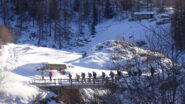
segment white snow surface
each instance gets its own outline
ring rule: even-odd
[[[143,41],[148,42],[145,40],[147,40],[146,36],[149,37],[152,33],[153,32],[149,29],[157,28],[161,28],[159,27],[166,28],[170,26],[170,23],[165,24],[161,25],[156,25],[156,22],[161,20],[160,15],[159,13],[159,15],[155,15],[156,21],[143,20],[139,21],[128,21],[128,19],[119,21],[120,20],[113,20],[115,19],[109,20],[108,20],[96,26],[96,37],[91,39],[91,42],[83,47],[73,48],[73,50],[78,52],[83,51],[88,51],[94,46],[100,43],[102,43],[108,40],[118,40],[123,39],[128,41],[132,43],[133,43],[137,41]],[[167,13],[166,15],[168,15]]]
[[[38,88],[35,86],[29,84],[32,78],[40,78],[40,74],[37,70],[37,68],[42,66],[42,65],[47,63],[60,64],[64,63],[68,65],[73,67],[67,69],[74,76],[76,73],[81,74],[81,72],[85,72],[86,73],[94,71],[96,71],[100,76],[102,71],[105,71],[108,75],[109,71],[97,67],[95,68],[97,69],[86,66],[84,63],[76,65],[75,64],[73,65],[73,62],[81,62],[81,55],[80,53],[70,52],[59,50],[47,48],[18,44],[9,44],[3,47],[3,53],[1,57],[3,64],[1,64],[1,69],[3,69],[7,71],[2,73],[1,74],[5,75],[5,79],[2,82],[0,88],[0,94],[1,100],[0,98],[0,103],[6,102],[7,103],[17,102],[18,103],[29,103],[33,98],[35,96],[40,92]],[[87,57],[87,63],[94,63],[94,66],[101,64],[99,59],[95,58],[100,56],[97,55],[89,59]],[[56,71],[53,71],[53,78],[65,78],[68,76],[63,76]],[[47,72],[46,74],[47,78],[48,78]],[[45,94],[48,92],[44,92]]]
[[[146,29],[139,24],[143,24],[149,26],[154,26],[156,22],[149,22],[146,20],[139,22],[128,22],[127,20],[121,21],[117,21],[111,20],[97,26],[97,36],[91,40],[91,42],[83,47],[78,48],[70,50],[60,50],[48,48],[34,46],[26,44],[7,44],[1,49],[2,53],[0,57],[0,69],[4,71],[0,73],[0,76],[4,75],[2,83],[0,80],[1,87],[0,85],[0,103],[9,104],[9,103],[16,104],[25,104],[30,103],[37,94],[41,92],[43,93],[43,96],[46,96],[48,92],[39,90],[37,87],[29,84],[32,78],[40,78],[40,74],[36,69],[46,63],[61,64],[65,64],[72,67],[68,67],[67,71],[73,74],[73,78],[76,73],[81,74],[82,71],[86,73],[96,71],[100,77],[102,70],[108,75],[110,71],[106,69],[106,65],[110,64],[110,58],[112,54],[113,50],[107,48],[104,50],[96,51],[94,48],[97,44],[102,43],[108,40],[115,40],[121,37],[125,37],[127,41],[136,40],[145,40]],[[60,75],[57,71],[53,71],[54,75],[54,78],[66,78],[67,76]],[[89,55],[83,59],[82,56],[81,51],[86,51]],[[142,52],[146,50],[140,49],[135,49]],[[130,54],[129,53],[130,51],[128,50],[128,59]]]

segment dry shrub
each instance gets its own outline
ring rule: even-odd
[[[82,101],[79,90],[78,88],[70,88],[68,89],[63,89],[60,96],[61,96],[60,100],[64,102],[64,104],[82,104]]]
[[[8,28],[9,27],[4,26],[0,26],[0,46],[5,44],[9,42],[12,42],[13,41],[13,37],[11,33]]]

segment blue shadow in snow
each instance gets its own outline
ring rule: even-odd
[[[31,76],[39,75],[40,74],[38,70],[37,72],[37,69],[47,63],[29,63],[31,64],[26,64],[18,67],[13,70],[12,72],[18,74],[19,75],[32,77]]]

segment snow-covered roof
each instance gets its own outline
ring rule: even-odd
[[[146,11],[144,12],[134,12],[135,15],[139,15],[148,14],[152,14],[152,15],[156,13],[152,12]]]

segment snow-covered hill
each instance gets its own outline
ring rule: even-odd
[[[156,25],[156,22],[161,21],[160,14],[156,15],[156,20],[154,21],[145,20],[137,21],[129,21],[128,19],[122,20],[112,19],[101,23],[96,26],[96,34],[95,38],[90,38],[91,36],[85,37],[87,38],[87,41],[82,40],[85,38],[77,38],[74,43],[72,41],[71,46],[69,44],[68,46],[65,42],[61,44],[66,47],[64,48],[66,49],[71,49],[74,51],[81,51],[89,49],[95,45],[99,43],[101,43],[107,40],[118,40],[122,38],[126,39],[128,41],[133,42],[142,41],[146,41],[146,36],[151,35],[151,31],[150,28],[152,28],[169,27],[169,23],[161,25]],[[31,29],[22,33],[23,35],[20,36],[17,42],[18,43],[25,44],[38,45],[38,39],[33,38],[30,38],[29,34],[33,34],[31,33],[36,31],[34,31],[35,29],[31,27],[29,28]],[[51,47],[55,46],[55,48],[59,48],[59,47],[55,41],[51,39],[47,39],[45,40],[41,40],[40,46],[49,47],[53,48]],[[71,31],[74,33],[76,33],[77,27],[75,24],[71,24]],[[86,34],[90,34],[89,31],[85,30],[86,32]]]
[[[117,52],[116,50],[120,49],[124,52],[124,56],[122,57],[120,62],[125,65],[128,60],[132,65],[136,58],[142,63],[142,70],[146,70],[147,65],[144,62],[150,57],[164,57],[163,55],[139,48],[130,44],[129,42],[124,42],[118,45],[119,41],[113,41],[122,38],[130,42],[134,43],[141,40],[145,41],[145,36],[148,31],[144,26],[149,27],[155,27],[155,22],[149,22],[148,20],[144,20],[139,22],[130,22],[127,20],[119,21],[111,20],[104,23],[100,24],[96,27],[97,33],[96,37],[92,38],[91,42],[87,43],[82,47],[77,47],[70,49],[66,49],[60,50],[30,45],[35,43],[23,44],[9,44],[4,46],[1,51],[3,56],[0,56],[0,60],[2,64],[0,64],[0,69],[4,71],[0,75],[1,76],[3,75],[4,80],[0,81],[1,86],[0,87],[0,103],[30,103],[34,98],[37,94],[42,93],[44,98],[49,92],[43,91],[39,89],[35,86],[29,84],[32,78],[40,78],[40,73],[36,69],[44,64],[49,63],[60,64],[64,63],[71,67],[66,70],[71,73],[72,73],[73,77],[77,73],[85,72],[86,73],[94,71],[100,76],[103,70],[108,75],[110,71],[109,70],[112,66],[113,59],[113,55]],[[53,71],[54,75],[54,78],[63,78],[68,77],[60,75],[57,71]],[[168,68],[170,65],[170,60],[164,58],[163,62],[165,67]],[[27,41],[29,37],[23,36],[20,42]],[[82,51],[87,52],[87,57],[82,58]],[[48,43],[44,42],[44,45],[52,47],[52,43],[48,42]],[[122,73],[127,73],[125,69]],[[148,71],[145,71],[145,75],[147,75]],[[112,41],[106,41],[110,39]],[[121,46],[124,45],[125,47]]]
[[[5,103],[11,102],[9,103],[18,102],[27,103],[31,101],[38,93],[42,92],[45,97],[48,92],[44,92],[40,90],[35,86],[29,84],[29,81],[33,78],[40,78],[40,74],[36,69],[46,63],[52,63],[59,64],[64,63],[71,67],[66,70],[71,73],[72,73],[73,77],[74,77],[76,73],[80,73],[83,72],[87,73],[89,72],[96,71],[98,75],[99,76],[100,76],[102,71],[106,72],[107,76],[108,75],[110,71],[106,69],[108,64],[110,65],[112,61],[111,59],[112,55],[115,51],[117,48],[121,47],[124,52],[125,52],[125,56],[121,58],[126,61],[130,60],[131,61],[135,61],[134,57],[138,56],[139,57],[140,57],[141,62],[147,58],[146,56],[141,56],[139,55],[144,54],[148,55],[149,51],[141,49],[138,48],[126,42],[125,43],[123,41],[122,45],[124,44],[126,48],[122,48],[119,43],[119,41],[107,41],[107,42],[100,44],[97,45],[91,48],[91,51],[88,52],[88,56],[84,58],[83,59],[81,53],[65,51],[47,48],[33,46],[29,45],[13,44],[9,44],[5,46],[4,46],[3,50],[2,61],[5,64],[2,64],[1,69],[4,69],[8,72],[4,72],[5,78],[1,84],[0,91],[2,98],[0,102],[7,102]],[[53,71],[54,75],[54,78],[64,78],[68,76],[62,75],[56,71]],[[158,54],[153,54],[150,56],[157,56],[162,57],[162,55]],[[166,66],[171,61],[168,60],[164,61]],[[48,78],[47,74],[46,73],[46,78]],[[135,54],[132,54],[134,50]],[[122,73],[128,73],[126,72],[122,71],[124,72]],[[146,73],[144,74],[147,74],[147,70]]]
[[[81,53],[63,51],[61,50],[52,49],[48,48],[38,47],[27,45],[13,44],[9,44],[3,47],[3,53],[1,57],[2,61],[1,68],[5,70],[6,71],[0,74],[5,74],[5,78],[1,84],[0,89],[1,96],[2,98],[0,101],[1,103],[6,102],[6,103],[11,102],[9,103],[18,102],[27,103],[29,102],[40,92],[38,88],[29,84],[29,81],[31,81],[31,78],[35,78],[40,77],[40,74],[36,69],[46,63],[52,63],[57,64],[65,63],[69,66],[74,66],[72,67],[67,70],[73,74],[73,75],[77,73],[81,74],[81,72],[90,72],[99,70],[98,71],[100,76],[101,71],[105,71],[106,73],[106,70],[100,69],[99,68],[95,69],[84,66],[82,65],[84,64],[78,65],[73,65],[72,61],[77,60],[81,60]],[[63,76],[58,73],[57,71],[53,71],[54,75],[53,77],[56,78],[63,78],[68,76]],[[99,60],[97,60],[98,64]],[[48,92],[43,92],[46,93]]]

